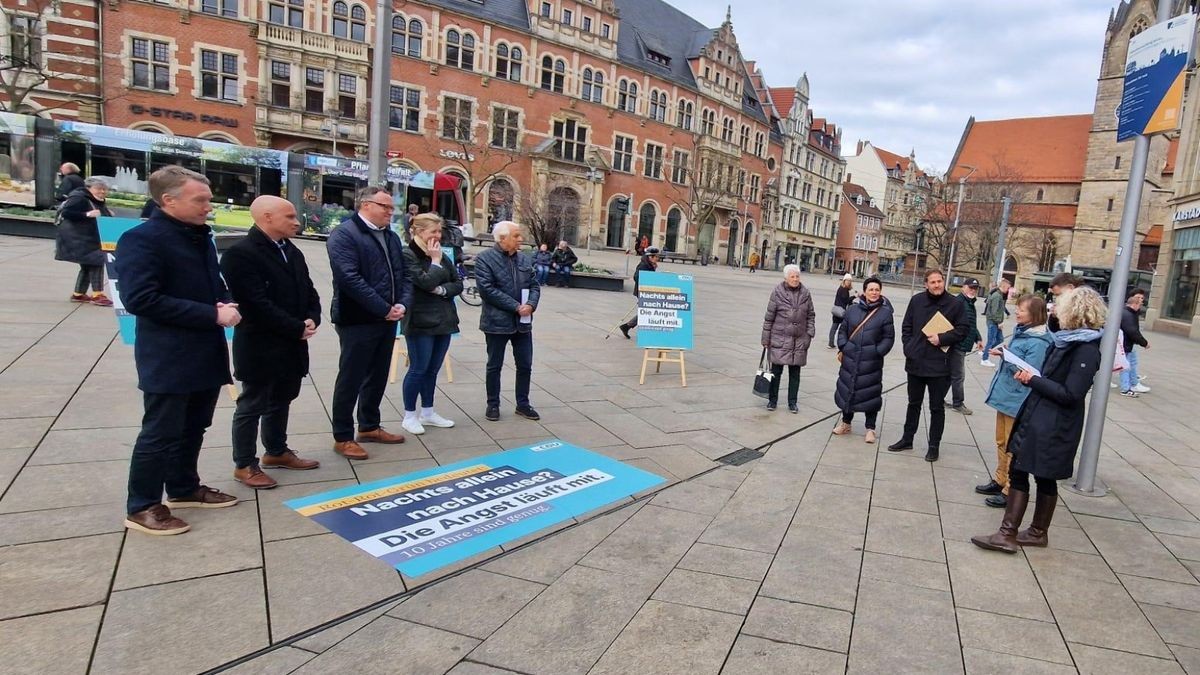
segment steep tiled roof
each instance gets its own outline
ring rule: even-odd
[[[847,182],[843,184],[843,191],[846,198],[845,203],[855,209],[857,212],[881,218],[885,218],[885,214],[878,208],[870,205],[870,196],[864,188],[857,184]],[[856,196],[862,197],[862,204],[856,204],[854,200]]]
[[[1173,175],[1175,170],[1176,163],[1179,147],[1179,138],[1175,138],[1170,141],[1166,157],[1166,162],[1163,171],[1163,175]]]
[[[1160,224],[1154,224],[1150,229],[1142,243],[1143,246],[1154,246],[1161,245],[1163,237],[1163,226]]]
[[[786,87],[780,87],[778,88],[770,88],[769,93],[781,118],[787,118],[792,108],[795,96],[795,89]]]
[[[890,169],[894,167],[899,167],[900,171],[906,173],[909,167],[910,161],[908,157],[899,155],[873,146],[880,160],[886,169]],[[926,174],[917,167],[917,175],[921,176]]]
[[[975,180],[985,180],[989,176],[1019,177],[1019,182],[1042,183],[1077,183],[1083,181],[1089,134],[1092,124],[1092,116],[1088,114],[984,121],[969,120],[948,175],[948,180],[956,180],[969,172],[962,165],[976,166]]]
[[[1071,229],[1075,226],[1077,214],[1077,205],[1036,204],[1014,204],[1010,216],[1010,225],[1018,225],[1037,226],[1067,229]]]

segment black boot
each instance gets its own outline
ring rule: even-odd
[[[1016,541],[1019,546],[1044,547],[1048,546],[1048,529],[1052,520],[1057,501],[1057,495],[1044,495],[1039,491],[1035,504],[1035,508],[1030,527],[1018,533]]]
[[[887,447],[887,450],[895,452],[906,450],[911,450],[913,447],[913,440],[910,438],[901,438],[901,439]]]
[[[627,340],[631,339],[630,332],[631,327],[627,324],[620,324],[619,327],[622,333]]]
[[[938,461],[939,457],[939,447],[937,446],[931,445],[928,449],[926,454],[924,458],[926,462],[934,462]]]
[[[977,536],[971,538],[972,543],[984,549],[1000,551],[1008,553],[1016,553],[1019,549],[1017,538],[1017,531],[1022,520],[1028,503],[1029,493],[1010,488],[1007,505],[999,530],[995,534]]]

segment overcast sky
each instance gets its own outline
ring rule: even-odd
[[[1092,112],[1108,14],[1119,0],[986,0],[975,2],[940,0],[846,0],[819,3],[772,0],[745,0],[732,6],[733,26],[744,56],[759,63],[771,87],[793,86],[801,74],[807,71],[811,87],[811,104],[817,117],[826,117],[843,128],[843,154],[853,154],[857,139],[868,139],[878,146],[905,156],[913,148],[922,168],[946,169],[970,115],[980,120]],[[667,0],[704,24],[714,28],[724,22],[727,0]]]

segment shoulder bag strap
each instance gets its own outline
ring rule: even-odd
[[[849,336],[848,341],[852,341],[857,334],[861,331],[873,316],[881,307],[877,307],[871,311]]]

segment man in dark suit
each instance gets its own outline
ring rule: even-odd
[[[277,196],[260,196],[251,204],[250,213],[256,225],[221,257],[221,269],[243,319],[234,332],[233,355],[235,377],[243,383],[232,422],[232,440],[235,479],[254,489],[274,488],[277,482],[262,472],[256,451],[256,438],[260,428],[265,452],[261,467],[300,470],[317,469],[319,462],[301,458],[287,446],[287,428],[290,404],[298,395],[309,366],[308,340],[314,335],[321,320],[320,299],[311,280],[303,253],[288,240],[301,229],[294,205]]]
[[[166,166],[149,176],[149,192],[162,209],[153,217],[125,233],[118,241],[117,260],[120,296],[126,310],[136,316],[135,360],[145,408],[141,429],[131,457],[125,527],[152,535],[172,535],[186,532],[190,525],[171,514],[171,509],[228,507],[237,504],[237,498],[200,484],[197,462],[205,431],[211,422],[221,387],[231,382],[224,328],[238,325],[241,317],[222,280],[207,218],[211,210],[212,195],[207,177],[178,166]],[[167,503],[161,503],[165,486]]]
[[[390,228],[393,203],[390,192],[380,187],[365,187],[356,194],[357,213],[340,224],[328,237],[327,247],[333,278],[332,320],[335,325],[341,349],[331,408],[334,450],[348,459],[361,460],[369,457],[361,442],[403,443],[404,436],[388,432],[381,427],[380,405],[384,394],[393,345],[397,334],[396,326],[412,303],[413,289],[403,264],[403,242]],[[354,412],[357,403],[358,431],[355,435]]]

